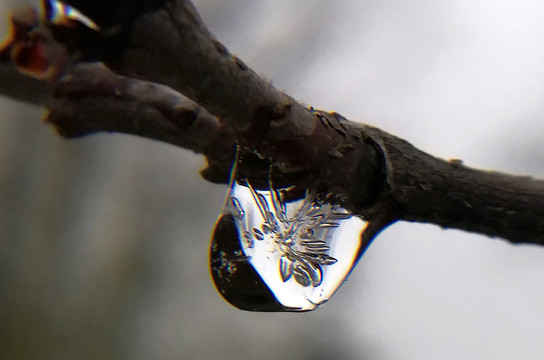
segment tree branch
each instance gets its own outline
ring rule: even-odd
[[[529,243],[544,245],[544,181],[525,176],[516,176],[490,171],[477,170],[464,166],[459,160],[446,161],[429,155],[417,149],[407,142],[370,126],[363,131],[379,142],[387,159],[388,193],[397,204],[398,219],[416,222],[430,222],[445,228],[454,228],[509,240],[514,243]]]
[[[4,95],[48,106],[51,110],[47,121],[55,125],[62,136],[73,137],[100,131],[131,133],[170,143],[203,153],[208,158],[209,168],[202,173],[210,181],[225,182],[233,159],[235,144],[272,161],[276,184],[289,184],[317,188],[323,197],[339,203],[370,221],[372,230],[364,241],[370,242],[375,234],[396,220],[427,222],[503,238],[515,243],[525,242],[544,245],[544,182],[533,179],[471,169],[455,162],[447,162],[424,153],[403,140],[367,125],[349,122],[340,115],[306,107],[275,88],[234,56],[208,32],[191,3],[184,0],[138,1],[138,6],[127,12],[122,11],[132,2],[113,1],[114,14],[104,14],[97,1],[73,0],[67,1],[85,12],[101,27],[101,31],[90,35],[88,31],[71,31],[57,24],[43,23],[19,31],[33,31],[41,25],[52,30],[36,40],[41,45],[45,36],[48,44],[64,45],[67,60],[47,54],[44,58],[62,69],[43,81],[29,80],[23,86],[22,77],[11,64],[20,65],[10,51],[23,40],[16,38],[1,54],[0,78],[17,82],[13,87],[0,86],[0,92]],[[98,64],[84,64],[88,59],[99,59],[118,75]],[[267,175],[256,172],[247,176],[260,180]]]
[[[127,133],[162,141],[201,153],[207,157],[208,167],[202,171],[203,177],[209,181],[223,183],[227,182],[236,147],[232,130],[224,125],[204,108],[166,86],[117,75],[98,63],[76,65],[68,74],[58,81],[54,95],[49,104],[51,110],[46,121],[54,125],[62,136],[70,138],[83,136],[101,131]]]

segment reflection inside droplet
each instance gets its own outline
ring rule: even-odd
[[[314,192],[308,191],[301,199],[288,195],[288,189],[257,190],[245,180],[232,182],[222,214],[217,223],[212,240],[211,269],[216,286],[226,300],[239,309],[257,311],[303,311],[312,310],[329,299],[341,285],[357,261],[361,248],[361,235],[368,223],[338,206],[319,201]],[[238,251],[238,255],[226,254]]]

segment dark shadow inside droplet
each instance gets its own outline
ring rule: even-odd
[[[257,154],[253,152],[248,152],[240,149],[236,162],[236,169],[235,180],[239,183],[245,186],[246,178],[255,189],[268,191],[272,185],[275,189],[286,189],[285,194],[282,190],[283,201],[288,202],[297,200],[305,196],[306,188],[296,188],[292,186],[293,183],[300,182],[301,178],[308,178],[308,171],[299,169],[287,173],[284,168],[282,171],[277,170],[278,164],[274,164],[270,159],[261,157]]]
[[[261,158],[256,153],[245,153],[243,154],[239,154],[236,166],[236,180],[250,179],[253,187],[260,189],[268,190],[269,186],[270,172],[270,160]]]
[[[286,308],[279,302],[255,270],[244,254],[240,242],[240,236],[236,226],[234,217],[230,214],[223,214],[217,221],[212,238],[210,253],[210,264],[211,274],[217,289],[230,304],[242,310],[270,312],[279,311],[291,311],[296,309]]]

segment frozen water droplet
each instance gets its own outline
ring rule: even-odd
[[[272,188],[267,191],[254,188],[244,180],[233,182],[228,194],[226,204],[214,230],[212,241],[210,261],[212,276],[219,291],[228,302],[241,309],[255,311],[303,311],[312,310],[329,299],[344,281],[354,266],[361,252],[361,234],[369,224],[338,206],[317,201],[315,193],[307,191],[303,198],[288,193],[288,189],[277,190]]]
[[[236,173],[265,172],[270,170],[270,163],[256,155],[246,154],[237,157],[236,165],[231,174],[231,183],[222,213],[217,222],[212,239],[210,255],[210,268],[217,289],[228,302],[240,309],[254,311],[309,311],[327,301],[341,285],[355,265],[362,252],[361,235],[368,223],[338,206],[318,199],[315,192],[295,187],[274,188],[269,179],[268,184],[260,181],[258,189]]]

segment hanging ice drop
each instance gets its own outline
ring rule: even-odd
[[[320,202],[313,192],[307,191],[304,197],[289,201],[289,189],[257,190],[245,180],[232,182],[224,209],[217,222],[212,239],[210,258],[211,273],[218,290],[228,302],[239,309],[253,311],[303,311],[312,310],[329,299],[341,285],[357,261],[361,251],[361,235],[368,223],[355,216],[338,206]]]

